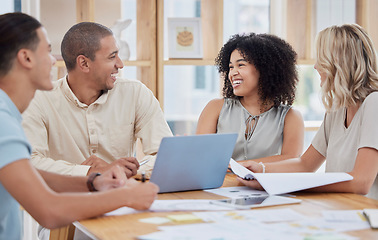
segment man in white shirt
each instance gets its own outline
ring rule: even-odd
[[[38,91],[29,107],[23,115],[23,126],[27,136],[33,148],[32,159],[33,165],[40,169],[61,174],[74,175],[88,175],[93,172],[103,172],[113,165],[120,165],[128,177],[136,175],[141,161],[152,159],[148,163],[140,167],[139,171],[146,171],[147,176],[152,169],[154,162],[154,156],[158,149],[161,139],[172,134],[165,120],[157,100],[149,89],[139,81],[133,80],[117,79],[118,70],[123,68],[123,63],[119,57],[116,41],[110,29],[97,23],[84,22],[74,25],[64,36],[61,47],[63,58],[67,67],[68,75],[54,83],[54,89],[49,92]],[[138,162],[134,157],[136,141],[139,137],[141,141],[145,157]]]
[[[20,205],[37,221],[43,226],[51,228],[56,228],[68,225],[74,221],[100,216],[107,212],[126,206],[140,210],[147,210],[155,199],[159,189],[154,183],[139,183],[133,179],[127,179],[120,166],[115,166],[103,174],[94,173],[87,177],[76,177],[64,176],[35,169],[29,160],[32,147],[27,140],[21,125],[21,114],[27,108],[37,89],[45,91],[53,88],[50,71],[56,60],[51,54],[51,45],[46,31],[39,21],[23,13],[8,13],[0,15],[0,86],[0,207],[0,239],[22,239],[22,213]],[[88,195],[89,191],[94,192]]]

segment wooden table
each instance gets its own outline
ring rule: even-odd
[[[139,222],[139,219],[161,216],[162,217],[173,214],[179,214],[180,212],[146,212],[142,213],[119,216],[110,216],[100,217],[93,219],[85,220],[75,223],[75,227],[84,228],[97,238],[103,240],[136,239],[138,236],[158,231],[158,225]],[[299,204],[288,205],[269,207],[269,209],[290,208],[309,217],[321,217],[321,210],[361,210],[365,208],[378,208],[378,201],[360,195],[343,193],[296,193],[297,198],[303,201]],[[202,191],[190,191],[188,192],[183,192],[159,194],[158,200],[179,199],[221,199],[225,197]],[[366,229],[352,232],[345,233],[363,239],[378,239],[378,230]],[[235,177],[231,175],[227,175],[224,182],[223,187],[229,187],[239,185]],[[174,225],[173,223],[163,225]],[[254,211],[259,211],[259,209],[254,209]]]

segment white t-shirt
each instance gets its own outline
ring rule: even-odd
[[[378,150],[378,92],[373,92],[364,101],[358,110],[348,128],[345,127],[346,108],[342,108],[334,112],[326,113],[324,120],[320,128],[312,142],[313,147],[326,158],[326,172],[349,172],[353,170],[357,155],[359,149],[365,147],[373,148]],[[378,199],[378,178],[376,177],[373,185],[367,195],[367,197]]]

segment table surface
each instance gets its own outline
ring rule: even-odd
[[[105,216],[87,220],[83,220],[75,223],[75,226],[81,229],[85,228],[90,234],[101,240],[122,239],[137,239],[138,236],[158,231],[157,227],[162,225],[144,223],[137,220],[152,217],[162,217],[173,214],[172,212],[144,212],[136,214],[117,216]],[[322,210],[361,210],[365,208],[378,208],[378,201],[360,195],[347,193],[310,193],[298,192],[294,194],[303,201],[299,204],[285,205],[254,209],[254,211],[259,211],[259,209],[272,209],[289,208],[309,217],[321,217]],[[203,191],[188,191],[186,192],[180,192],[159,194],[157,199],[162,200],[195,199],[224,199],[225,197]],[[367,229],[358,231],[348,232],[346,234],[364,239],[378,239],[378,230]],[[223,187],[239,186],[238,182],[233,175],[226,175]],[[174,223],[163,224],[166,225],[174,225]],[[180,214],[180,212],[174,212],[174,214]]]

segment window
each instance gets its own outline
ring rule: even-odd
[[[249,32],[262,33],[270,33],[270,0],[224,0],[224,10],[228,9],[224,13],[223,30],[224,28],[223,41],[226,42],[233,35],[237,33],[245,33]]]
[[[301,112],[307,126],[319,126],[324,117],[325,110],[320,97],[320,78],[317,72],[313,67],[313,64],[302,64],[298,65],[299,83],[297,93],[297,98],[294,106]],[[315,30],[314,33],[313,40],[315,39],[315,35],[324,28],[334,25],[338,25],[346,23],[356,23],[356,1],[352,0],[334,1],[320,0],[316,0],[314,7],[314,25]],[[316,131],[306,131],[305,138],[305,149],[309,146],[312,140],[315,135]],[[315,52],[315,47],[312,45],[312,51]],[[315,41],[311,42],[315,45]]]
[[[129,60],[136,60],[136,54],[137,44],[136,35],[137,37],[136,28],[136,19],[137,21],[136,12],[136,0],[121,0],[121,20],[131,19],[132,21],[130,25],[121,32],[120,38],[128,44],[130,51],[130,56]],[[130,79],[137,79],[137,67],[133,66],[127,66],[127,63],[121,71],[120,69],[120,76]],[[125,60],[127,59],[122,59]]]
[[[0,14],[2,14],[10,12],[20,12],[21,10],[21,0],[2,0],[0,3]]]
[[[220,97],[219,92],[219,76],[214,66],[176,65],[165,65],[164,70],[164,111],[165,117],[173,133],[178,135],[195,134],[197,120],[202,110],[211,99]],[[164,18],[165,24],[164,45],[164,58],[168,60],[168,43],[167,18],[176,17],[201,17],[201,0],[166,0],[164,6]]]
[[[210,100],[216,98],[220,98],[219,93],[220,89],[218,72],[214,66],[185,66],[165,66],[164,93],[164,111],[165,117],[174,134],[184,135],[187,134],[194,134],[196,130],[196,126],[198,118],[203,109]]]
[[[219,75],[214,65],[202,66],[164,66],[165,75],[164,80],[164,111],[166,119],[174,134],[194,134],[198,118],[203,109],[210,100],[221,97],[221,88]],[[259,1],[261,0],[250,1],[240,0],[236,1],[232,0],[224,0],[224,6],[225,12],[224,16],[223,29],[224,35],[223,40],[227,41],[230,36],[239,32],[247,32],[251,31],[258,32],[269,32],[269,0]],[[174,0],[166,0],[164,6],[164,11],[165,19],[169,17],[200,17],[201,9],[201,0],[188,0],[184,1]],[[167,31],[165,31],[165,59],[168,56],[167,51],[168,50]]]

